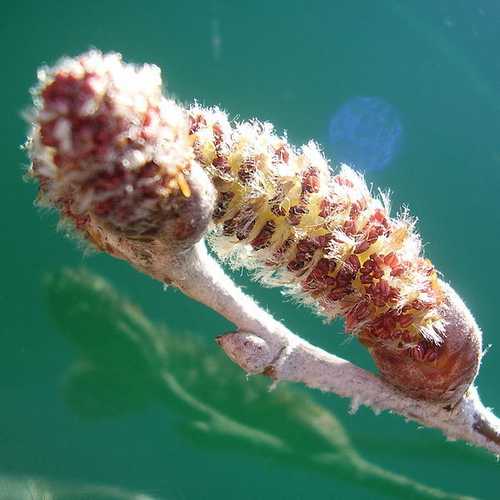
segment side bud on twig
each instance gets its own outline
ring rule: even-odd
[[[272,364],[273,360],[273,356],[266,342],[258,336],[252,334],[239,331],[240,332],[229,333],[216,338],[217,343],[223,348],[224,352],[248,374],[260,374],[264,372],[268,366]]]

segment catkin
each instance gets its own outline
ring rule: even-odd
[[[219,255],[235,265],[252,269],[263,283],[284,286],[291,295],[312,306],[322,315],[330,319],[340,316],[344,317],[346,331],[358,335],[362,342],[372,346],[378,342],[418,359],[433,359],[440,344],[443,325],[437,309],[442,294],[431,262],[422,257],[420,240],[414,229],[414,223],[405,211],[397,218],[390,218],[388,196],[372,196],[362,176],[344,164],[335,175],[315,143],[311,142],[297,150],[290,145],[286,139],[275,134],[270,124],[253,121],[231,126],[225,114],[219,110],[193,106],[189,111],[190,134],[196,158],[210,175],[218,193],[213,219],[215,226],[211,240]]]

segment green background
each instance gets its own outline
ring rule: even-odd
[[[56,230],[56,216],[33,208],[36,186],[21,181],[28,160],[21,148],[28,128],[21,115],[30,105],[29,89],[35,82],[36,69],[43,63],[52,64],[62,55],[75,55],[92,47],[121,52],[127,61],[155,63],[162,68],[169,93],[186,104],[194,99],[208,105],[219,104],[232,115],[244,119],[256,116],[288,131],[290,141],[298,145],[313,138],[326,145],[329,118],[348,99],[359,95],[380,96],[398,109],[405,130],[402,150],[387,170],[367,174],[368,181],[393,191],[393,208],[405,203],[418,218],[426,253],[467,302],[484,332],[484,345],[493,345],[484,359],[478,383],[484,403],[500,410],[500,395],[497,382],[500,363],[497,336],[500,267],[497,262],[500,248],[498,194],[500,183],[500,58],[500,4],[494,0],[352,1],[284,1],[94,2],[16,1],[3,8],[0,23],[1,76],[0,81],[0,145],[3,150],[0,204],[1,281],[0,296],[0,475],[30,476],[81,483],[109,484],[169,499],[235,498],[244,499],[301,499],[384,498],[394,491],[361,486],[355,471],[335,474],[270,456],[264,449],[250,453],[246,447],[223,446],[215,439],[208,443],[185,438],[178,425],[179,416],[169,404],[150,404],[102,418],[79,415],[64,396],[64,380],[77,355],[74,344],[60,333],[54,311],[48,308],[46,276],[65,267],[85,267],[106,278],[152,320],[166,325],[171,332],[207,339],[205,351],[210,356],[218,350],[211,338],[232,328],[224,319],[171,289],[164,292],[159,284],[106,255],[84,255],[75,243]],[[377,416],[364,407],[351,417],[347,402],[335,396],[304,391],[336,416],[358,453],[372,464],[441,490],[485,498],[499,498],[500,470],[495,458],[461,443],[449,443],[436,431],[420,428],[388,413]],[[341,324],[326,325],[309,312],[283,300],[278,290],[259,289],[243,276],[235,277],[248,291],[293,330],[325,348],[370,368],[370,359],[355,342],[345,342]],[[204,390],[210,395],[212,381],[207,379]],[[230,400],[218,407],[229,412]]]

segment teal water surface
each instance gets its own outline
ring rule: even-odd
[[[94,47],[122,52],[126,61],[154,63],[161,66],[169,93],[181,101],[221,105],[232,117],[269,119],[297,145],[316,138],[335,164],[329,126],[340,109],[351,111],[341,123],[347,128],[359,110],[348,103],[375,102],[363,115],[369,125],[356,158],[371,184],[391,189],[394,210],[405,203],[418,218],[427,254],[468,303],[483,330],[485,346],[493,345],[484,359],[478,383],[483,401],[500,409],[496,313],[499,300],[500,267],[495,263],[500,247],[498,195],[500,183],[500,61],[495,54],[500,41],[500,4],[492,1],[296,1],[86,2],[30,2],[20,0],[3,8],[0,31],[2,61],[0,142],[4,150],[0,234],[3,277],[0,292],[1,329],[0,498],[115,498],[210,499],[214,498],[259,499],[499,498],[500,470],[495,457],[388,414],[375,415],[364,407],[351,416],[347,402],[335,396],[284,384],[270,394],[263,379],[247,378],[219,353],[213,337],[231,329],[230,324],[209,310],[104,254],[87,254],[56,228],[57,216],[33,208],[36,186],[21,181],[28,160],[20,149],[28,128],[21,115],[30,105],[29,91],[39,66]],[[318,345],[371,369],[371,358],[354,342],[347,342],[340,323],[326,325],[307,310],[284,301],[278,290],[264,290],[249,282],[245,274],[234,278],[289,327]],[[376,133],[377,122],[400,132],[397,137]],[[372,170],[366,154],[383,158]]]

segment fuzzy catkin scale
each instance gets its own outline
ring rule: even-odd
[[[220,256],[239,266],[250,268],[263,283],[287,288],[289,293],[330,319],[340,316],[344,318],[346,331],[356,335],[370,351],[384,378],[413,397],[451,402],[459,399],[476,374],[481,354],[481,343],[474,331],[452,327],[455,312],[449,302],[450,289],[439,280],[431,262],[421,256],[421,242],[414,230],[414,223],[404,211],[399,218],[390,218],[387,196],[373,197],[361,176],[344,164],[334,176],[316,144],[310,143],[297,150],[275,134],[271,125],[255,121],[231,127],[224,113],[216,109],[209,110],[194,106],[189,110],[190,126],[196,158],[207,170],[219,192],[214,215],[215,230],[211,239]]]
[[[479,365],[481,346],[477,328],[466,330],[467,322],[456,321],[458,300],[438,278],[432,264],[421,256],[421,245],[412,221],[404,211],[400,217],[390,218],[387,196],[373,197],[361,176],[344,164],[335,176],[315,143],[296,149],[274,133],[271,125],[254,121],[232,126],[223,111],[194,106],[187,110],[162,96],[159,70],[152,66],[137,67],[123,64],[119,56],[91,52],[75,59],[65,59],[54,68],[43,70],[35,97],[34,123],[28,147],[32,158],[31,175],[39,181],[41,200],[59,210],[88,241],[119,257],[119,239],[159,242],[188,247],[202,236],[211,218],[213,225],[211,240],[219,255],[236,265],[249,268],[266,284],[282,286],[327,318],[344,317],[346,331],[355,334],[370,351],[385,380],[414,397],[447,402],[457,401],[473,380]],[[214,187],[217,198],[213,207]]]

